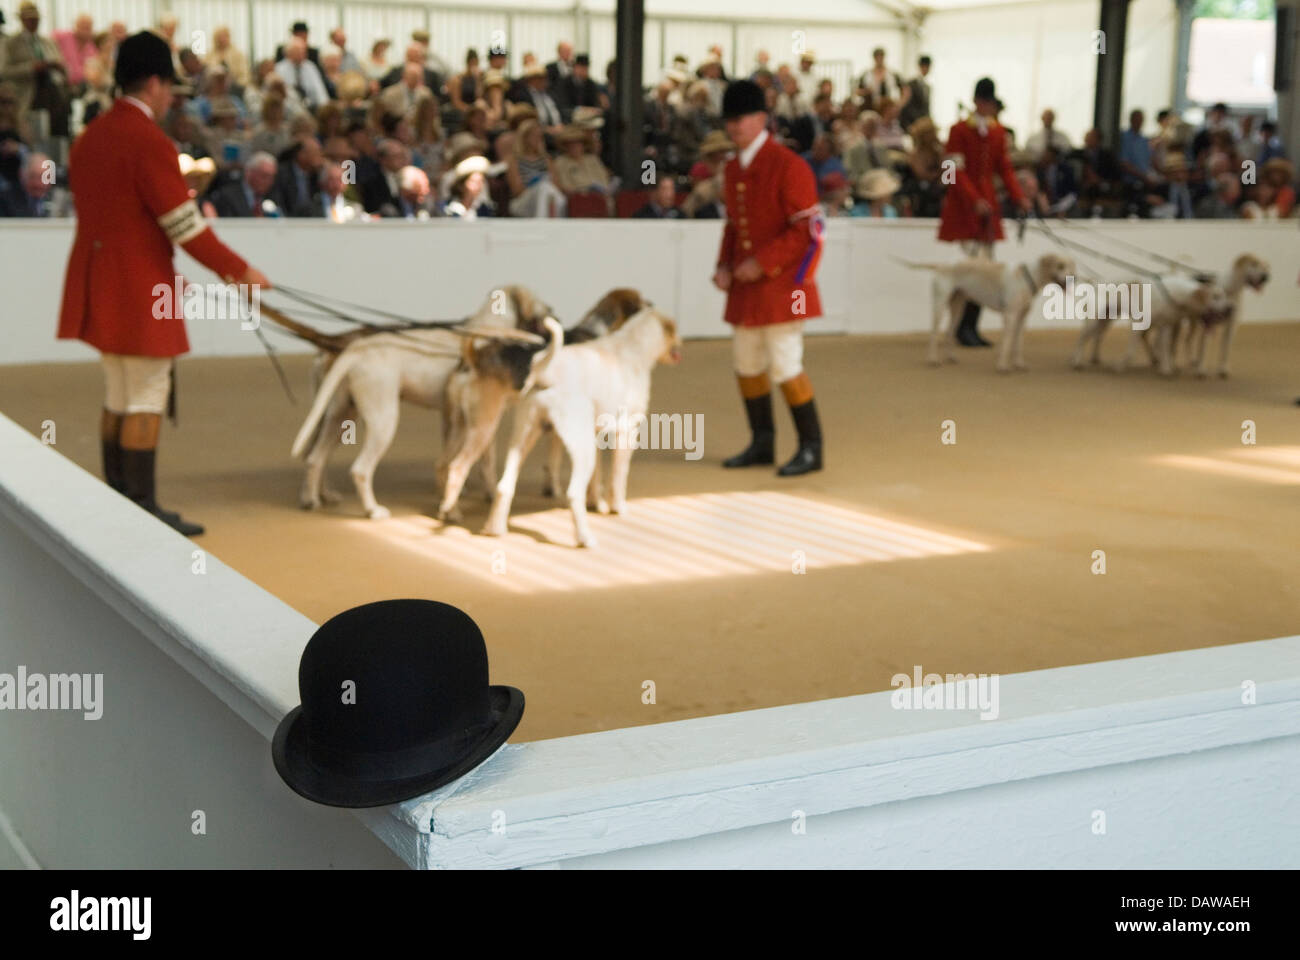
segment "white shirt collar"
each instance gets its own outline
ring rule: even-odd
[[[739,162],[741,169],[746,169],[752,162],[757,153],[767,140],[769,135],[767,130],[763,129],[755,139],[743,150],[739,154]]]
[[[150,119],[154,119],[155,115],[152,109],[144,102],[132,96],[125,95],[121,98],[134,105],[146,114]]]

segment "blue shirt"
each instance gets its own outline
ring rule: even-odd
[[[1149,142],[1144,135],[1129,128],[1121,134],[1120,143],[1120,162],[1130,164],[1143,173],[1152,171],[1151,151]]]

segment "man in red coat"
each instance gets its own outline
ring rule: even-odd
[[[168,43],[149,31],[126,38],[116,55],[115,80],[122,94],[109,111],[92,122],[71,149],[69,176],[77,213],[76,234],[65,277],[58,337],[80,339],[100,351],[106,379],[106,399],[100,420],[105,481],[184,535],[202,534],[203,528],[159,507],[155,497],[155,463],[160,423],[170,395],[173,358],[188,351],[182,301],[171,295],[179,287],[172,246],[176,243],[228,283],[269,286],[267,278],[222,244],[202,218],[181,175],[177,151],[156,121],[171,107],[174,70]]]
[[[723,462],[726,468],[775,463],[771,381],[777,381],[790,408],[798,436],[798,452],[777,471],[779,476],[795,476],[822,469],[822,436],[811,383],[802,366],[802,330],[804,321],[821,315],[821,305],[814,277],[822,248],[823,220],[813,171],[803,159],[777,141],[767,130],[768,117],[762,88],[747,79],[731,83],[724,93],[723,110],[727,132],[739,151],[724,167],[724,196],[727,218],[713,282],[727,293],[725,320],[734,327],[733,360],[752,435],[748,448]]]
[[[943,241],[959,241],[968,256],[992,259],[993,241],[1004,239],[994,177],[999,177],[1013,202],[1026,212],[1031,206],[1022,194],[1009,158],[1009,144],[1006,131],[995,118],[1000,107],[992,79],[984,78],[977,82],[974,93],[975,113],[951,128],[945,152],[945,183],[950,169],[953,177],[943,199],[938,238]],[[956,335],[959,343],[966,346],[989,346],[977,331],[980,305],[968,301]]]

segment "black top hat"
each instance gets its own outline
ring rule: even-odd
[[[165,39],[150,31],[142,31],[126,38],[118,48],[114,76],[117,85],[124,88],[132,82],[152,76],[157,76],[165,80],[175,80],[176,76],[171,49]]]
[[[308,24],[304,21],[297,21],[292,24],[291,31],[292,34],[305,33],[309,32]]]
[[[582,53],[575,56],[574,61],[574,65],[590,66],[590,58],[589,54]]]
[[[272,753],[277,772],[296,793],[320,803],[345,807],[379,806],[413,798],[460,778],[493,754],[516,728],[525,706],[522,692],[510,686],[489,686],[486,649],[480,630],[468,615],[449,604],[408,598],[371,603],[345,611],[320,626],[303,651],[299,671],[300,705],[283,718],[273,738]]]
[[[991,78],[986,77],[980,79],[975,86],[973,97],[974,100],[996,101],[994,82]]]
[[[723,100],[723,118],[729,119],[753,113],[765,111],[767,107],[764,91],[755,83],[747,78],[731,82],[725,90]]]

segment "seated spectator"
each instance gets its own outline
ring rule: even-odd
[[[851,189],[848,181],[841,169],[825,173],[818,178],[819,197],[825,215],[829,217],[848,216],[852,204]]]
[[[1188,182],[1188,165],[1181,153],[1171,152],[1165,156],[1164,174],[1168,183],[1168,195],[1165,203],[1152,208],[1152,216],[1161,219],[1190,219],[1195,216],[1193,200]]]
[[[488,112],[480,105],[473,105],[464,115],[463,130],[469,133],[477,139],[487,142],[491,141],[495,135],[499,133],[504,127],[490,128],[488,120]]]
[[[369,55],[362,65],[365,75],[370,82],[372,91],[378,91],[380,84],[380,80],[388,74],[391,66],[389,61],[388,52],[391,46],[391,40],[384,38],[376,40],[372,45]]]
[[[857,183],[856,190],[857,201],[849,211],[849,215],[855,217],[896,218],[900,215],[891,201],[902,185],[899,180],[891,171],[883,169],[874,169],[866,172]]]
[[[56,187],[55,168],[52,160],[43,153],[32,152],[27,154],[21,166],[17,180],[0,189],[0,217],[13,218],[61,218],[71,215],[71,204],[66,190]]]
[[[291,137],[286,119],[284,100],[277,96],[269,96],[263,101],[260,122],[253,127],[249,141],[249,149],[253,152],[263,152],[276,156],[290,145]]]
[[[450,188],[451,198],[444,208],[444,214],[449,217],[470,220],[494,215],[493,206],[488,196],[486,176],[490,165],[486,157],[476,155],[465,158],[454,167],[454,179]]]
[[[409,220],[413,219],[424,220],[430,217],[428,206],[430,194],[430,184],[427,175],[417,167],[407,165],[399,172],[399,189],[396,215]]]
[[[723,198],[721,177],[709,177],[695,182],[690,193],[680,206],[681,213],[686,219],[726,219],[726,213]]]
[[[900,161],[904,159],[901,155],[906,153],[911,146],[907,136],[899,121],[900,111],[897,101],[889,97],[880,97],[878,102],[880,118],[874,142],[888,152],[892,151],[900,154]]]
[[[258,152],[253,154],[245,165],[241,176],[220,181],[209,192],[201,207],[206,217],[250,217],[279,216],[278,209],[268,195],[276,179],[277,165],[275,157],[265,152]]]
[[[1258,166],[1262,167],[1274,158],[1285,156],[1285,149],[1278,134],[1277,122],[1267,119],[1260,127],[1260,143],[1256,161]]]
[[[275,71],[284,82],[286,89],[296,92],[308,109],[315,111],[331,98],[323,76],[319,68],[307,57],[307,43],[303,36],[294,36],[284,47],[284,58],[275,64]]]
[[[1041,115],[1042,129],[1030,136],[1025,143],[1025,149],[1036,162],[1041,157],[1045,149],[1050,146],[1055,148],[1058,158],[1067,156],[1073,148],[1068,137],[1054,126],[1056,117],[1054,111],[1046,108]]]
[[[241,94],[250,117],[260,117],[264,100],[269,93],[268,86],[273,80],[282,88],[276,94],[283,96],[284,83],[275,72],[275,62],[269,59],[257,61],[253,74],[251,82],[243,86]]]
[[[582,107],[593,108],[602,112],[608,109],[609,102],[597,83],[590,76],[590,61],[588,53],[575,56],[571,73],[559,81],[558,88],[552,88],[551,92],[566,121],[572,120],[575,110]]]
[[[819,135],[814,141],[811,148],[803,157],[809,164],[819,182],[822,178],[831,173],[837,173],[845,177],[846,173],[845,165],[835,153],[832,138],[828,135]]]
[[[403,66],[400,80],[384,89],[378,99],[387,114],[402,116],[413,116],[421,101],[434,98],[434,92],[424,84],[424,68],[422,64],[407,61]]]
[[[634,214],[633,218],[648,219],[683,219],[685,215],[682,210],[678,208],[676,184],[670,175],[660,176],[656,182],[649,202]]]
[[[508,103],[506,99],[506,92],[510,82],[502,71],[489,70],[483,80],[484,93],[481,106],[485,113],[488,127],[493,130],[504,128],[507,122]]]
[[[448,80],[448,96],[453,107],[462,114],[485,96],[485,76],[480,67],[479,58],[476,49],[470,48],[466,53],[465,70]]]
[[[25,120],[20,118],[18,91],[15,85],[7,81],[0,84],[0,188],[19,180],[22,160],[31,143]]]
[[[337,96],[337,85],[342,78],[343,72],[343,51],[334,46],[330,46],[321,51],[319,67],[326,85],[327,91],[332,100]]]
[[[722,176],[728,156],[735,150],[735,144],[721,131],[711,131],[701,144],[699,150],[699,158],[691,168],[689,174],[692,183]]]
[[[1197,217],[1203,219],[1216,218],[1220,219],[1235,218],[1239,216],[1238,204],[1241,198],[1241,184],[1238,176],[1227,172],[1220,172],[1213,178],[1211,190],[1196,204],[1195,211]]]
[[[433,181],[441,174],[445,161],[445,143],[441,122],[441,112],[437,101],[431,97],[421,101],[417,107],[411,124],[412,132],[412,140],[411,147],[413,164],[426,172]]]
[[[671,82],[664,80],[656,85],[652,96],[645,101],[643,108],[643,141],[647,150],[647,155],[655,159],[657,165],[662,165],[674,170],[678,169],[680,159],[676,156],[677,150],[672,138],[672,133],[675,115],[675,108],[668,99],[674,87]]]
[[[248,60],[243,52],[232,45],[229,26],[218,26],[212,33],[212,45],[203,58],[203,62],[210,72],[213,67],[220,66],[226,70],[231,78],[235,88],[242,88],[249,85],[251,79]]]
[[[230,90],[230,75],[224,67],[219,64],[208,68],[205,92],[194,101],[194,108],[201,122],[205,125],[211,124],[214,107],[221,105],[230,105],[236,111],[241,127],[246,123],[248,116],[246,107],[242,99]]]
[[[612,193],[611,176],[596,154],[593,132],[574,125],[568,125],[556,138],[561,154],[552,162],[552,175],[555,185],[565,193],[581,193],[594,192],[608,195]]]
[[[320,215],[316,194],[318,184],[317,179],[324,161],[319,143],[312,137],[303,137],[278,158],[277,173],[269,196],[286,217],[311,217]]]
[[[557,136],[564,124],[563,116],[558,105],[546,88],[547,81],[545,69],[540,64],[534,64],[525,70],[522,76],[526,89],[526,100],[537,112],[538,120],[547,135]]]
[[[206,139],[199,122],[187,112],[176,112],[171,117],[167,125],[169,135],[178,152],[188,154],[197,159],[209,155]]]
[[[699,148],[710,132],[716,128],[715,121],[710,112],[710,99],[709,87],[697,80],[688,87],[682,106],[676,113],[672,131],[672,140],[676,144],[678,156],[677,170],[688,170],[698,156]]]
[[[82,13],[75,18],[73,30],[54,30],[52,36],[66,64],[68,82],[75,88],[83,84],[85,78],[84,69],[87,61],[97,56],[93,18],[88,14]]]
[[[111,107],[114,99],[114,82],[112,66],[115,55],[115,42],[111,33],[104,32],[96,35],[96,55],[86,60],[83,66],[85,87],[82,96],[83,105],[82,120],[83,127],[104,111]]]
[[[843,161],[846,174],[856,184],[868,170],[889,167],[888,151],[877,140],[880,117],[875,111],[868,110],[861,113],[860,122],[861,140],[851,146]]]
[[[1263,165],[1261,175],[1261,185],[1267,189],[1266,199],[1261,204],[1263,218],[1268,219],[1285,219],[1290,217],[1295,206],[1296,192],[1294,187],[1295,171],[1291,162],[1281,157],[1274,157]]]
[[[1073,208],[1078,198],[1079,189],[1072,165],[1066,161],[1055,143],[1048,142],[1038,154],[1035,172],[1039,186],[1038,211],[1043,216],[1063,216]],[[1032,158],[1034,152],[1026,150],[1026,154]]]
[[[538,119],[528,119],[521,124],[516,133],[513,150],[508,163],[507,176],[511,198],[509,204],[510,215],[518,217],[564,217],[567,207],[565,196],[552,182],[550,160],[545,148],[543,131]]]
[[[1119,183],[1120,169],[1115,155],[1102,145],[1100,132],[1093,127],[1085,135],[1083,144],[1076,156],[1081,168],[1081,182],[1080,186],[1082,205],[1086,214],[1090,216],[1101,216],[1104,211],[1114,215],[1121,212],[1123,192]]]
[[[248,151],[248,134],[239,127],[239,116],[233,104],[227,102],[215,104],[211,117],[211,125],[206,134],[205,140],[208,154],[224,166],[238,165],[242,164]]]
[[[397,140],[385,139],[378,144],[376,151],[378,164],[369,175],[358,183],[365,212],[388,217],[399,215],[401,188],[400,174],[403,169],[410,165],[409,150]]]
[[[321,167],[317,176],[317,192],[314,209],[312,216],[321,217],[335,223],[344,223],[364,219],[364,213],[360,205],[346,199],[343,167],[339,163],[325,162]]]
[[[937,129],[932,118],[923,116],[913,122],[909,130],[913,145],[908,154],[906,175],[902,189],[901,201],[908,215],[922,217],[939,217],[945,185],[942,181],[944,145],[939,141]]]

